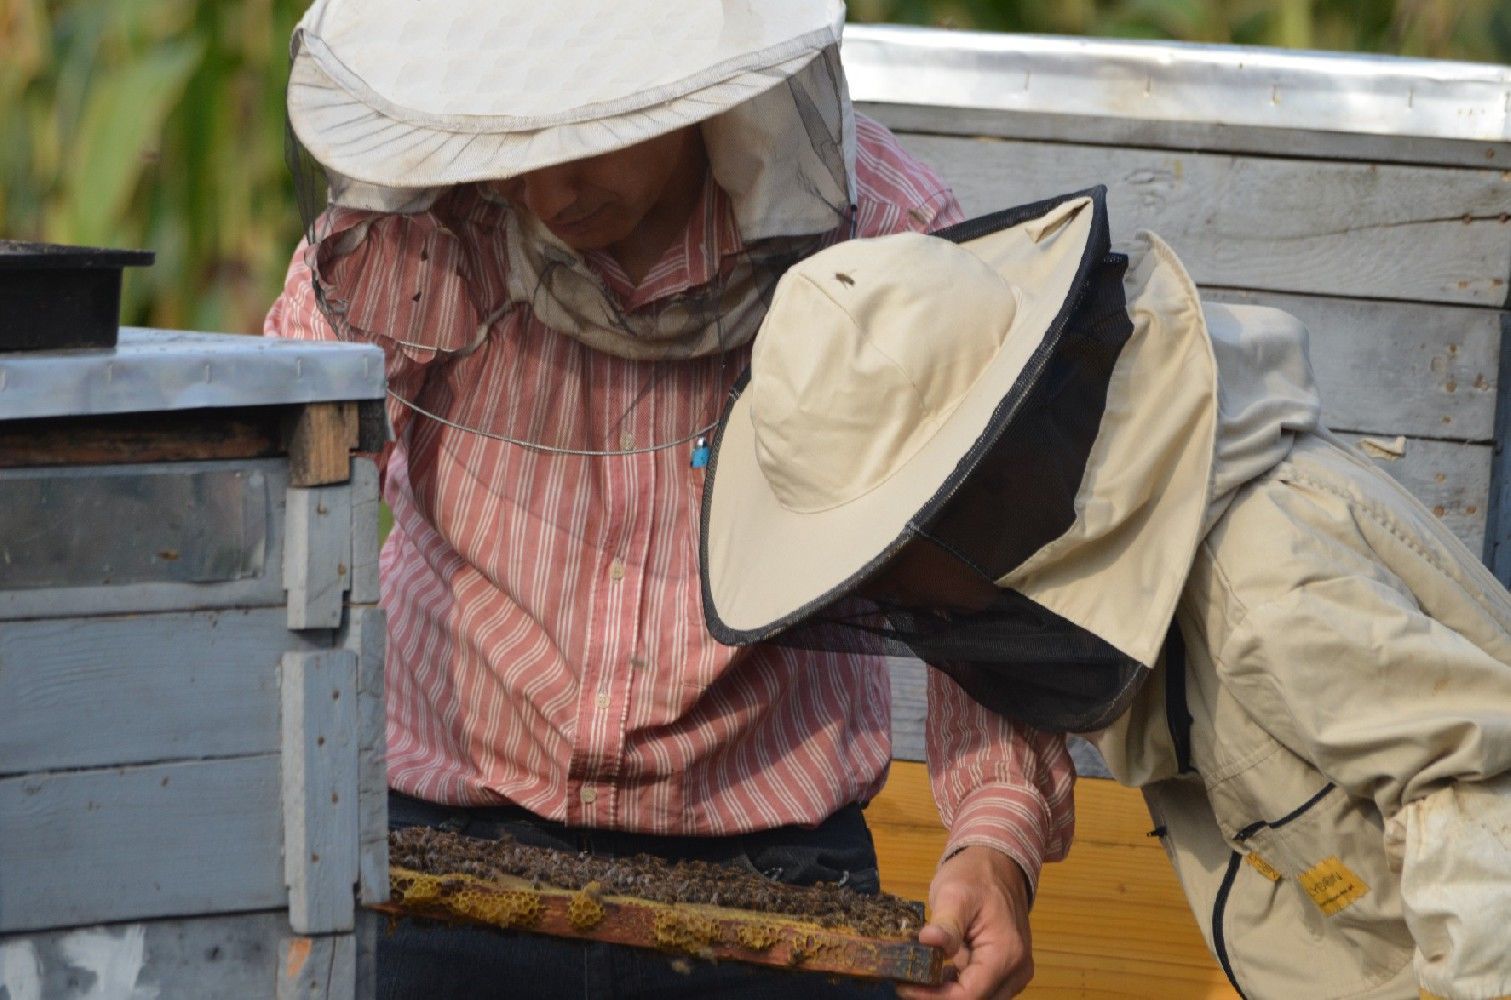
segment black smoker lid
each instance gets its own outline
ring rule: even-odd
[[[152,265],[156,252],[148,250],[126,250],[65,245],[0,239],[0,269],[14,269],[27,270],[45,268],[117,268]]]

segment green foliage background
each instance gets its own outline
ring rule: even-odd
[[[128,272],[122,313],[127,322],[175,328],[255,332],[278,287],[300,227],[283,155],[283,95],[289,34],[308,0],[0,0],[0,237],[153,249],[159,254],[154,268]],[[1511,4],[1503,0],[988,0],[850,0],[850,18],[1025,32],[1155,38],[1392,53],[1504,63],[1511,60]]]

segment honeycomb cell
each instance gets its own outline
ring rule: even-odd
[[[409,883],[403,890],[403,903],[422,903],[429,902],[439,899],[441,895],[441,878],[424,874],[417,874],[409,878]]]
[[[600,923],[605,916],[605,909],[600,900],[601,888],[597,882],[591,882],[573,896],[569,903],[567,912],[568,918],[573,927],[582,931],[588,930]]]
[[[736,938],[739,944],[748,950],[758,952],[764,952],[768,950],[778,941],[780,936],[776,927],[768,924],[743,924],[736,930]]]
[[[668,909],[657,913],[653,925],[653,936],[658,946],[668,950],[680,951],[696,955],[706,955],[709,951],[709,946],[719,941],[721,936],[718,924],[711,919],[700,914],[680,912]]]

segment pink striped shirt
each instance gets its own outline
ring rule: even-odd
[[[388,774],[391,787],[416,797],[451,804],[517,803],[544,817],[574,825],[671,834],[716,835],[821,820],[846,803],[868,800],[882,788],[890,759],[889,678],[882,660],[764,646],[734,649],[717,644],[703,628],[697,562],[698,521],[704,472],[689,466],[687,446],[608,458],[543,453],[447,426],[389,401],[396,438],[381,458],[385,495],[395,519],[381,558],[382,600],[388,615]],[[405,217],[336,213],[336,230],[370,221],[365,239],[323,260],[352,303],[348,319],[385,349],[391,389],[459,425],[490,428],[512,412],[544,412],[554,421],[571,421],[587,405],[574,389],[591,380],[599,393],[631,395],[630,362],[587,350],[545,328],[526,310],[511,310],[496,322],[527,324],[522,336],[494,336],[466,360],[437,365],[432,347],[452,349],[473,341],[484,303],[502,300],[505,259],[496,206],[464,188],[430,212]],[[1041,859],[1064,856],[1072,828],[1072,767],[1061,738],[1013,727],[973,703],[949,680],[931,675],[927,745],[934,792],[950,834],[950,848],[985,843],[1007,852],[1036,880]],[[902,151],[884,127],[857,117],[860,235],[936,228],[960,219],[959,206],[937,175]],[[635,286],[606,254],[586,255],[627,309],[636,309],[708,280],[708,267],[740,248],[722,192],[712,183],[684,238]],[[267,335],[311,339],[337,337],[317,307],[302,246],[264,325]],[[689,362],[686,376],[658,385],[658,405],[672,410],[704,397],[701,379],[732,375],[749,355],[740,350],[724,371]],[[435,225],[441,211],[461,238]],[[541,377],[519,379],[521,364]],[[472,291],[456,276],[466,268]]]

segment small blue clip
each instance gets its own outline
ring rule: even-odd
[[[690,466],[693,470],[707,467],[710,455],[710,449],[705,436],[700,436],[695,440],[691,455]]]

